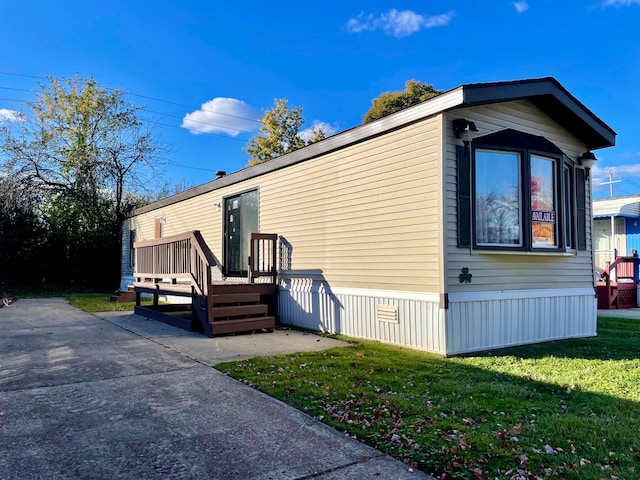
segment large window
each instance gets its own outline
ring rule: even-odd
[[[561,251],[586,248],[586,238],[585,220],[581,221],[578,217],[585,214],[585,199],[584,177],[582,170],[574,169],[574,163],[564,155],[554,144],[543,138],[511,130],[506,130],[477,139],[472,148],[460,147],[458,154],[459,181],[458,210],[459,246],[490,250]]]
[[[475,166],[475,224],[476,244],[481,245],[490,245],[519,246],[523,245],[522,238],[521,175],[520,169],[521,161],[519,153],[482,150],[477,150]]]
[[[532,247],[558,247],[557,225],[559,218],[557,207],[556,160],[535,155],[531,155],[531,171],[530,184]]]

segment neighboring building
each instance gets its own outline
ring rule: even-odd
[[[336,135],[292,153],[218,179],[137,210],[124,224],[122,288],[134,281],[128,235],[141,241],[198,229],[217,259],[214,273],[218,281],[247,276],[246,238],[249,232],[278,234],[279,315],[281,323],[379,341],[450,355],[564,338],[596,335],[596,301],[593,270],[590,174],[579,159],[588,159],[590,151],[614,145],[616,133],[552,78],[464,85],[412,107]],[[477,136],[466,144],[460,139],[475,132]]]
[[[615,260],[616,256],[630,256],[634,250],[640,253],[640,194],[593,200],[594,233],[594,253],[596,270],[600,271],[605,269]]]

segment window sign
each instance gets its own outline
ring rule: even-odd
[[[521,212],[520,162],[520,154],[513,152],[507,152],[483,150],[477,150],[476,156],[475,172],[476,176],[475,189],[475,210],[476,242],[480,245],[493,245],[522,246]]]
[[[531,155],[531,213],[532,247],[555,247],[557,244],[557,226],[555,172],[555,163],[552,159]]]

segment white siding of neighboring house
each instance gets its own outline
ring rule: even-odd
[[[507,128],[545,137],[559,147],[570,158],[575,159],[586,150],[585,146],[526,101],[515,101],[506,103],[453,111],[448,116],[445,168],[446,278],[449,306],[446,316],[447,354],[456,354],[504,346],[539,342],[543,340],[596,335],[596,304],[591,246],[591,222],[587,221],[587,250],[561,254],[548,254],[513,252],[483,252],[457,248],[456,159],[455,146],[459,141],[454,136],[450,121],[460,117],[474,121],[481,136]],[[473,277],[471,283],[461,283],[459,277],[462,268],[468,268]],[[586,218],[592,218],[589,210]]]
[[[615,260],[615,252],[617,251],[619,257],[631,254],[627,248],[625,218],[614,218],[614,234],[612,235],[611,218],[606,219],[594,219],[594,246],[595,268],[603,270],[609,266],[609,264]],[[615,279],[615,270],[613,279]]]
[[[594,229],[594,243],[595,265],[597,269],[605,269],[615,258],[616,251],[619,256],[631,255],[630,249],[627,245],[626,218],[640,218],[640,196],[636,195],[600,199],[593,201]],[[613,235],[611,217],[614,217]]]

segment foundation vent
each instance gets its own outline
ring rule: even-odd
[[[398,314],[398,307],[394,305],[377,305],[377,320],[380,321],[394,323],[399,323]]]

